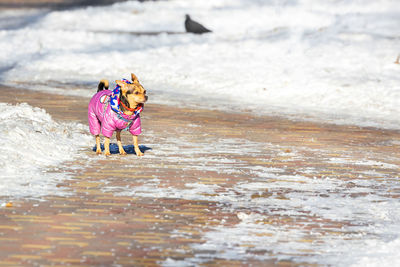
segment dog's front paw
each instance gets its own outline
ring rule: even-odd
[[[102,154],[102,151],[100,150],[96,150],[96,154],[98,155]]]
[[[120,155],[127,155],[127,154],[124,150],[120,150],[119,154],[120,152]]]
[[[105,151],[104,154],[106,156],[110,156],[111,155],[110,151]]]
[[[140,150],[141,149],[135,149],[135,151],[136,155],[140,157],[144,155]]]

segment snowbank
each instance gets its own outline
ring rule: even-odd
[[[23,197],[38,197],[51,194],[66,194],[60,190],[55,190],[58,182],[66,177],[67,174],[51,172],[53,170],[57,170],[57,166],[62,162],[74,159],[77,155],[79,149],[83,146],[87,146],[91,145],[92,138],[86,134],[88,128],[82,124],[72,123],[58,123],[52,120],[51,116],[42,109],[32,107],[26,104],[12,105],[0,103],[0,139],[2,143],[0,147],[0,167],[1,171],[0,176],[0,196],[5,196],[13,199]]]

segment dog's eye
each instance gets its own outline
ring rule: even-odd
[[[137,91],[135,91],[135,94],[138,95],[140,93]]]
[[[144,90],[144,94],[146,94],[146,90]]]

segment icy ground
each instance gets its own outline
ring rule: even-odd
[[[164,139],[162,143],[157,142],[158,137],[148,132],[146,145],[153,148],[141,162],[124,161],[120,163],[136,170],[135,175],[146,174],[146,168],[158,168],[159,172],[137,183],[128,177],[124,178],[126,186],[105,186],[104,190],[111,192],[118,196],[142,197],[162,201],[166,198],[207,201],[217,204],[220,214],[233,213],[238,217],[239,223],[233,225],[226,225],[223,219],[209,231],[204,232],[202,238],[205,243],[193,245],[194,256],[181,261],[170,259],[163,263],[166,266],[189,266],[206,262],[214,257],[235,260],[266,260],[271,259],[288,260],[305,264],[313,263],[332,266],[394,266],[400,264],[399,256],[400,204],[397,197],[400,189],[396,174],[399,168],[398,159],[388,155],[384,161],[370,160],[383,157],[372,151],[366,152],[361,157],[358,152],[349,150],[344,153],[332,154],[332,150],[314,149],[304,146],[289,147],[234,138],[221,138],[216,140],[213,136],[206,137],[200,142],[192,138],[190,133],[198,131],[195,124],[185,130],[184,136],[178,138],[172,137]],[[176,171],[176,176],[163,174],[163,170],[172,170]],[[187,237],[187,233],[176,231],[176,237]],[[274,159],[283,164],[273,164]],[[160,166],[159,158],[163,159]]]
[[[400,15],[400,6],[397,0],[330,1],[294,0],[281,1],[237,0],[187,1],[186,0],[147,2],[130,1],[103,7],[91,7],[60,11],[7,11],[0,14],[0,82],[10,84],[68,94],[92,95],[100,78],[113,80],[128,76],[131,71],[135,72],[148,90],[152,102],[186,105],[200,105],[213,108],[250,110],[257,114],[276,114],[316,120],[399,129],[400,121],[400,65],[394,63],[400,52],[400,37],[398,28]],[[186,12],[215,32],[205,35],[180,34],[184,29],[183,22]],[[174,32],[179,34],[137,35],[131,32],[159,32],[163,31]]]

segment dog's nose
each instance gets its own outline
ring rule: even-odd
[[[148,100],[148,96],[145,96],[146,102]]]

